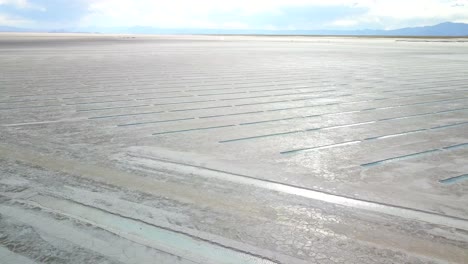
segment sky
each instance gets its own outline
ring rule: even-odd
[[[278,0],[116,0],[0,0],[0,26],[6,26],[48,30],[59,29],[90,29],[97,30],[105,28],[143,26],[172,29],[191,28],[205,29],[282,30],[317,30],[394,29],[404,27],[432,25],[443,22],[459,22],[468,23],[468,0]]]

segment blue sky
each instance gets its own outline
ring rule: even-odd
[[[71,29],[143,26],[149,26],[161,28],[200,28],[233,29],[307,30],[322,29],[392,29],[401,27],[430,25],[447,21],[468,23],[468,0],[301,0],[234,0],[230,1],[218,0],[91,0],[0,0],[0,26],[12,26],[39,29],[55,29],[66,28]]]

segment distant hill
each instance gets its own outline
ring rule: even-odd
[[[389,35],[410,36],[468,36],[468,24],[460,23],[456,23],[447,22],[439,24],[433,26],[417,27],[405,28],[393,30],[386,31],[382,32]]]
[[[412,36],[459,37],[468,37],[468,24],[460,23],[445,22],[433,26],[413,27],[404,28],[392,30],[371,30],[367,29],[363,30],[237,30],[231,29],[227,30],[223,29],[165,29],[143,26],[135,26],[126,28],[122,27],[114,28],[94,28],[62,29],[58,30],[56,29],[46,30],[43,32],[82,32],[119,33],[142,34],[250,34],[273,35],[330,35],[353,36]],[[0,26],[0,32],[38,32],[38,30],[31,30],[12,27],[4,27]]]
[[[253,34],[276,35],[324,35],[365,36],[442,36],[440,37],[453,36],[457,37],[464,36],[468,36],[468,24],[460,23],[446,22],[432,26],[404,28],[393,30],[311,30],[239,30],[231,29],[227,30],[221,29],[163,29],[151,27],[138,26],[127,28],[113,28],[101,32],[106,33],[122,33],[145,34]]]
[[[127,28],[120,28],[108,29],[108,33],[123,33],[146,34],[254,34],[277,35],[332,35],[357,36],[361,35],[368,36],[372,35],[377,36],[442,36],[440,37],[453,36],[457,37],[464,36],[468,36],[468,24],[460,23],[445,22],[437,25],[431,26],[404,28],[392,30],[242,30],[204,29],[164,29],[149,27],[138,26]],[[103,33],[107,33],[105,30]]]

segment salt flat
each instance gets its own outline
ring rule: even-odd
[[[269,263],[466,263],[468,259],[468,125],[468,44],[461,39],[413,41],[409,39],[375,38],[228,36],[160,36],[61,34],[0,34],[0,255],[14,262],[79,263]]]

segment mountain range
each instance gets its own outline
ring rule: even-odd
[[[360,30],[261,30],[207,29],[164,29],[152,27],[137,26],[131,27],[99,28],[60,29],[44,31],[13,27],[0,26],[0,32],[44,32],[63,33],[67,32],[110,33],[146,34],[221,34],[225,35],[234,34],[250,35],[248,34],[263,35],[331,35],[354,36],[413,36],[460,37],[468,37],[468,24],[460,23],[445,22],[433,26],[413,27],[404,28],[392,30],[372,30],[368,29]]]

